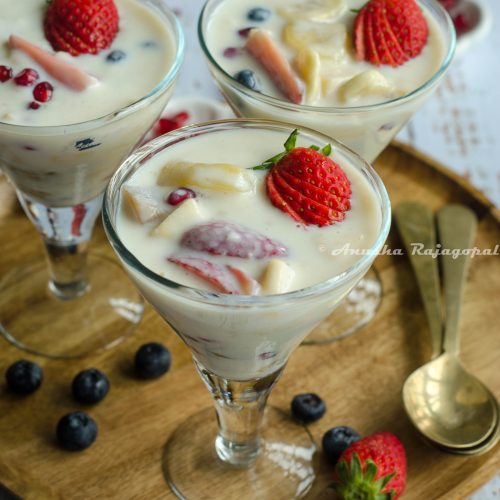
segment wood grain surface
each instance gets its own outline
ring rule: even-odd
[[[189,352],[170,329],[149,306],[142,321],[134,335],[113,350],[99,353],[85,360],[71,361],[46,360],[21,352],[0,338],[0,372],[20,357],[37,360],[45,369],[45,380],[40,390],[31,396],[20,398],[8,393],[2,380],[0,384],[0,483],[21,497],[28,499],[169,499],[174,497],[164,479],[161,467],[162,450],[170,434],[187,416],[211,404],[209,395],[192,366]],[[287,411],[292,397],[299,392],[316,391],[325,399],[328,409],[326,416],[309,428],[318,444],[327,428],[338,425],[350,425],[365,435],[378,430],[389,430],[400,436],[408,452],[408,485],[403,498],[417,500],[466,498],[500,470],[500,446],[481,456],[466,457],[449,455],[435,449],[422,440],[406,418],[401,399],[401,388],[406,377],[430,357],[429,332],[407,257],[382,255],[375,262],[383,283],[384,301],[374,321],[351,337],[327,346],[302,346],[293,354],[282,378],[270,398],[271,404]],[[406,148],[390,146],[375,163],[387,186],[393,203],[404,200],[419,200],[436,209],[448,202],[462,202],[474,209],[480,218],[477,247],[491,248],[500,243],[500,214],[485,198],[442,167]],[[473,259],[466,289],[462,317],[462,361],[500,397],[498,313],[500,309],[500,258],[481,256]],[[42,257],[41,245],[34,229],[17,206],[12,204],[8,210],[0,211],[0,277],[15,265]],[[55,425],[62,414],[78,409],[87,410],[99,424],[99,437],[92,447],[81,453],[70,453],[58,449],[54,437]],[[161,341],[173,352],[173,367],[167,375],[155,381],[138,381],[132,374],[132,359],[137,347],[146,341]],[[72,400],[69,389],[72,378],[79,370],[94,366],[106,372],[111,380],[111,390],[105,401],[86,409]],[[318,455],[318,478],[308,498],[321,500],[334,497],[328,488],[332,470]],[[97,227],[93,243],[94,251],[113,256],[101,228]],[[387,242],[390,248],[401,248],[401,242],[393,229]],[[10,197],[2,195],[0,205]]]

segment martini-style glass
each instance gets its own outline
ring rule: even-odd
[[[117,167],[140,141],[164,108],[173,90],[184,53],[184,38],[179,22],[162,0],[139,0],[162,19],[175,42],[175,53],[172,64],[155,88],[129,105],[105,116],[79,123],[57,126],[23,126],[0,122],[0,165],[15,188],[22,207],[42,237],[47,261],[23,263],[0,278],[0,332],[11,342],[21,348],[37,354],[59,358],[81,357],[101,348],[111,348],[132,332],[143,315],[143,301],[120,267],[105,256],[87,253],[95,221],[101,209],[104,189]]]
[[[380,223],[374,243],[344,272],[312,286],[284,294],[261,296],[228,295],[185,286],[157,274],[141,263],[141,255],[132,253],[125,244],[118,221],[121,214],[121,187],[153,158],[178,143],[209,134],[214,148],[224,148],[225,131],[258,131],[264,134],[279,131],[286,138],[290,131],[290,125],[269,121],[234,119],[197,125],[178,130],[150,142],[132,154],[114,175],[106,192],[103,209],[104,226],[109,240],[126,270],[143,295],[189,347],[197,370],[212,395],[217,419],[210,408],[189,417],[170,437],[163,456],[163,467],[170,486],[180,498],[222,498],[226,497],[288,499],[299,498],[306,494],[314,479],[313,457],[315,447],[307,430],[283,413],[273,408],[265,409],[270,391],[279,378],[290,355],[308,333],[331,312],[367,271],[384,243],[390,227],[390,204],[384,185],[372,167],[352,151],[328,137],[308,129],[299,129],[304,142],[322,146],[332,142],[332,155],[340,164],[349,163],[363,175],[376,200],[376,210],[380,211]]]
[[[208,0],[200,15],[198,27],[199,41],[208,63],[211,74],[226,100],[236,115],[241,117],[278,120],[317,130],[344,143],[368,161],[372,163],[394,136],[433,93],[449,67],[455,50],[456,36],[452,20],[447,13],[436,0],[417,0],[437,23],[444,42],[444,54],[439,68],[431,78],[419,87],[406,95],[379,104],[348,107],[324,107],[305,105],[299,105],[254,91],[236,81],[218,62],[219,56],[215,56],[211,51],[208,34],[211,27],[211,19],[217,9],[226,0]],[[333,313],[335,317],[332,323],[336,325],[335,332],[328,329],[318,329],[308,336],[305,343],[327,343],[350,335],[372,320],[378,309],[383,296],[382,284],[375,270],[371,269]]]

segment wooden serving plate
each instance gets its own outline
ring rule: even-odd
[[[189,351],[150,307],[134,335],[113,350],[99,353],[87,360],[67,361],[36,359],[46,371],[42,388],[31,396],[19,398],[7,392],[4,383],[0,381],[0,482],[12,492],[26,499],[165,499],[174,498],[165,481],[161,466],[162,450],[170,434],[190,414],[211,404],[209,395],[192,366]],[[402,383],[411,372],[430,358],[429,333],[413,275],[407,257],[382,255],[375,262],[383,283],[384,301],[374,321],[351,337],[330,345],[300,347],[292,356],[282,379],[271,396],[271,404],[287,411],[293,394],[315,390],[325,399],[328,409],[326,416],[309,428],[317,443],[328,428],[338,425],[351,425],[364,435],[380,430],[389,430],[397,434],[405,444],[408,456],[408,483],[403,499],[463,499],[490,479],[500,468],[500,445],[484,455],[466,457],[447,454],[427,445],[410,424],[404,412],[401,396]],[[462,179],[441,166],[406,147],[391,145],[375,164],[386,184],[393,204],[406,200],[420,200],[436,210],[448,202],[462,202],[475,210],[480,220],[477,242],[479,248],[493,248],[500,243],[500,214],[488,200]],[[498,317],[500,309],[500,258],[480,255],[473,259],[462,314],[462,356],[464,364],[481,379],[500,397],[500,336],[498,332]],[[94,445],[82,453],[64,452],[57,447],[54,437],[55,424],[64,413],[83,408],[72,400],[69,389],[73,375],[87,367],[98,367],[109,375],[112,388],[106,399],[96,407],[84,408],[98,421],[100,434]],[[15,265],[43,256],[35,231],[24,214],[9,201],[8,189],[3,185],[0,203],[0,277]],[[131,370],[133,355],[139,345],[152,340],[164,342],[173,352],[173,367],[167,375],[156,381],[147,382],[135,380]],[[318,478],[309,496],[313,499],[333,498],[329,486],[332,468],[318,455]],[[0,372],[18,358],[36,358],[14,348],[1,338]],[[113,256],[100,226],[94,237],[93,250]],[[203,498],[231,500],[207,486]],[[387,242],[389,248],[401,248],[401,242],[393,229]]]

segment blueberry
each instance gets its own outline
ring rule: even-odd
[[[317,395],[313,393],[306,393],[304,394],[300,394],[295,396],[292,401],[291,406],[292,415],[298,420],[305,423],[310,423],[318,420],[326,413],[326,406],[323,400]]]
[[[67,450],[74,451],[80,451],[89,447],[96,439],[98,432],[98,428],[96,423],[89,415],[84,412],[73,412],[62,417],[58,422],[56,431],[57,439],[61,446]]]
[[[323,451],[326,456],[332,463],[336,463],[346,448],[360,439],[360,435],[353,429],[347,426],[338,426],[327,431],[322,438],[322,445]]]
[[[246,17],[250,20],[260,22],[266,21],[270,16],[272,12],[268,9],[259,7],[258,8],[254,8],[249,11]]]
[[[260,91],[260,89],[256,79],[253,71],[248,69],[244,69],[239,72],[235,75],[235,79],[240,83],[245,86],[251,89],[256,91]]]
[[[113,50],[107,55],[106,60],[115,63],[120,61],[126,58],[126,54],[124,51],[120,50]]]
[[[72,390],[74,398],[78,401],[85,404],[93,404],[101,401],[107,394],[109,390],[109,381],[105,374],[94,368],[90,368],[78,373],[74,379],[72,385]]]
[[[136,372],[140,377],[150,379],[159,377],[164,374],[169,370],[171,362],[171,355],[169,350],[161,344],[157,343],[149,343],[141,346],[136,353],[135,358],[135,368]]]
[[[25,360],[19,360],[12,364],[7,370],[5,375],[8,388],[13,392],[17,394],[30,394],[36,391],[40,386],[43,380],[43,372],[40,366],[33,362]]]

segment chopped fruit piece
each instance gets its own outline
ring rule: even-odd
[[[293,417],[302,422],[307,423],[311,423],[316,421],[323,417],[326,411],[326,406],[324,402],[317,394],[310,393],[296,395],[293,399],[291,405],[291,412]]]
[[[167,199],[167,201],[170,205],[175,206],[190,198],[196,198],[196,194],[192,189],[180,187],[170,193]]]
[[[36,100],[40,102],[47,102],[51,100],[53,92],[53,86],[48,82],[39,82],[33,90],[33,95]]]
[[[471,30],[472,24],[469,18],[466,13],[460,12],[452,17],[453,22],[458,36],[462,35],[467,32]]]
[[[350,200],[351,190],[350,183],[342,169],[328,157],[331,151],[331,145],[325,146],[321,151],[315,145],[309,148],[295,147],[298,131],[294,130],[285,143],[285,151],[267,160],[261,165],[253,168],[259,170],[270,170],[266,179],[267,193],[272,204],[300,223],[316,225],[321,227],[344,220],[346,210],[350,210]]]
[[[106,375],[99,370],[94,368],[90,368],[82,371],[75,376],[72,383],[72,392],[75,399],[79,402],[85,404],[94,404],[102,401],[109,391],[109,381]]]
[[[335,22],[347,9],[347,5],[345,0],[306,0],[308,1],[296,2],[291,5],[278,9],[278,13],[282,16],[290,20],[303,19],[316,22],[329,23]]]
[[[153,230],[152,235],[164,237],[172,237],[183,230],[187,227],[190,227],[200,222],[202,216],[198,205],[194,199],[188,199],[182,203],[164,219],[162,223]]]
[[[310,105],[314,104],[321,96],[321,63],[319,54],[315,51],[308,47],[305,47],[299,51],[295,59],[295,65],[299,73],[303,79],[306,85],[306,95],[305,102]]]
[[[383,75],[376,70],[369,70],[355,76],[344,83],[343,83],[339,89],[339,97],[345,102],[351,102],[355,101],[361,97],[371,94],[382,95],[389,98],[393,93],[394,89]]]
[[[188,113],[184,111],[182,111],[173,116],[169,117],[160,118],[156,124],[153,130],[154,136],[157,137],[182,127],[186,124],[190,117]]]
[[[113,50],[106,56],[106,60],[110,62],[115,63],[120,61],[126,58],[126,54],[124,51],[120,50]]]
[[[167,259],[168,261],[182,268],[207,282],[215,288],[219,292],[223,293],[240,295],[241,294],[249,294],[249,291],[258,291],[259,285],[242,271],[232,266],[216,264],[205,259],[193,257],[174,256]]]
[[[247,15],[247,18],[252,21],[261,22],[263,22],[267,20],[271,15],[271,11],[268,9],[258,7],[260,8],[254,8],[249,11]]]
[[[161,171],[157,182],[159,185],[174,186],[178,185],[195,187],[218,191],[229,192],[248,192],[252,190],[254,185],[254,178],[252,173],[245,169],[235,165],[218,163],[206,163],[174,162],[166,165]]]
[[[96,80],[79,68],[69,63],[17,36],[11,35],[9,39],[9,47],[22,51],[41,66],[47,73],[60,82],[72,89],[78,91],[84,90],[88,87],[96,82]]]
[[[146,379],[153,379],[161,376],[169,371],[171,364],[171,354],[168,348],[159,343],[153,342],[151,343],[143,344],[137,351],[135,355],[135,360],[134,364],[136,373],[139,377]]]
[[[5,374],[7,386],[13,393],[25,395],[33,393],[41,386],[43,379],[43,372],[41,367],[36,363],[26,360],[19,360],[10,365]]]
[[[331,463],[336,464],[338,460],[347,447],[360,439],[361,437],[355,430],[347,426],[338,426],[328,430],[323,436],[322,441],[322,446],[323,452]]]
[[[65,449],[71,451],[81,451],[87,448],[97,439],[98,429],[96,422],[90,416],[84,412],[79,411],[67,414],[60,419],[57,426],[56,433],[59,444]]]
[[[52,46],[54,50],[67,52],[74,56],[82,54],[96,54],[110,46],[119,31],[119,21],[118,12],[114,0],[52,0],[47,9],[44,21],[45,36]]]
[[[182,235],[181,245],[190,249],[215,255],[219,255],[247,259],[260,259],[275,256],[283,256],[288,254],[286,247],[280,243],[265,236],[252,229],[236,224],[222,221],[220,222],[213,222],[197,226],[189,230]]]
[[[365,60],[375,65],[384,64],[394,66],[402,65],[408,60],[419,55],[427,43],[428,33],[428,26],[424,14],[415,0],[371,0],[358,12],[354,25],[354,43],[358,60]]]
[[[255,28],[253,27],[248,27],[238,30],[238,35],[243,38],[247,38],[249,35],[251,30]]]
[[[291,290],[293,280],[295,273],[284,261],[277,259],[272,259],[268,264],[264,271],[261,281],[262,293],[267,295],[285,293]]]
[[[14,81],[17,85],[22,86],[30,86],[34,84],[38,80],[39,76],[38,72],[35,69],[25,68],[14,77]]]
[[[0,83],[3,83],[13,78],[13,73],[12,68],[9,67],[4,65],[0,65]]]
[[[28,109],[37,110],[40,108],[40,104],[34,101],[33,101],[29,103],[28,108]]]
[[[343,452],[337,463],[334,487],[341,498],[390,498],[395,500],[400,497],[404,490],[406,482],[406,455],[403,445],[396,436],[388,432],[380,432],[367,437],[353,443]]]
[[[257,92],[261,92],[261,88],[257,81],[257,80],[253,71],[248,69],[244,69],[235,74],[234,78],[240,83],[245,86]]]
[[[240,54],[240,49],[235,47],[227,47],[223,52],[224,57],[231,58],[233,58]]]
[[[81,236],[81,226],[85,217],[87,210],[85,204],[79,204],[72,207],[73,215],[71,226],[71,234],[76,237]]]
[[[163,217],[167,212],[168,208],[164,200],[165,194],[165,190],[156,186],[148,187],[133,186],[125,184],[122,188],[123,203],[129,215],[142,224]]]
[[[303,90],[299,81],[286,58],[282,53],[280,49],[267,31],[260,29],[252,29],[245,45],[248,51],[264,68],[276,85],[291,102],[298,104],[302,103],[303,94]]]

